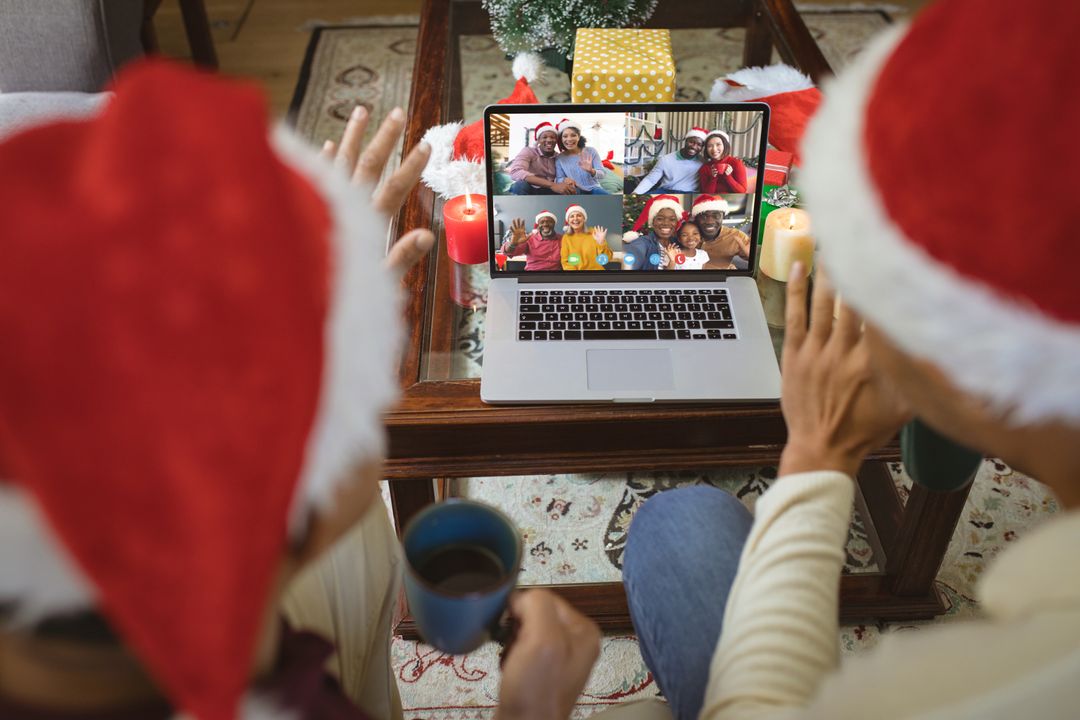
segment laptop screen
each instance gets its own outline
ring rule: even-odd
[[[754,268],[768,124],[768,107],[760,103],[722,104],[674,103],[647,105],[564,105],[490,106],[485,113],[488,188],[489,264],[492,276],[538,273],[646,273],[660,271],[748,273]]]

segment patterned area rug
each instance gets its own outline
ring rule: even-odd
[[[577,475],[469,478],[455,482],[453,492],[497,505],[511,515],[523,532],[527,548],[522,576],[524,584],[618,581],[626,533],[635,509],[649,496],[670,488],[703,483],[725,488],[751,508],[776,475],[775,468],[761,467],[700,473]],[[363,103],[378,119],[395,105],[406,106],[416,41],[416,26],[397,17],[387,24],[316,28],[290,113],[299,131],[315,142],[338,137],[352,104]],[[948,612],[934,623],[975,616],[974,584],[988,560],[1058,509],[1045,487],[990,459],[981,468],[937,581],[949,604]],[[422,644],[396,639],[392,652],[407,718],[452,720],[492,717],[498,694],[497,648],[489,645],[467,656],[447,656]],[[659,694],[632,636],[609,636],[574,717],[586,717],[613,704]],[[673,30],[680,100],[704,100],[716,76],[739,67],[742,30]],[[804,10],[808,26],[834,68],[845,66],[872,35],[886,27],[897,16],[866,8],[849,11]],[[465,119],[476,120],[487,103],[508,93],[513,83],[509,65],[490,36],[472,36],[461,39]],[[483,310],[461,314],[455,377],[478,377],[483,355]],[[878,569],[879,545],[862,520],[865,510],[857,504],[848,541],[845,572],[866,572]],[[839,640],[844,653],[868,651],[887,633],[915,630],[932,623],[882,624],[843,626]],[[533,85],[542,101],[565,102],[568,98],[568,76],[549,70],[546,79]],[[897,464],[891,469],[904,497],[910,483]],[[477,277],[474,284],[483,286],[487,279]]]

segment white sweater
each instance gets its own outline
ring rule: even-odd
[[[996,559],[978,583],[984,619],[886,637],[869,653],[850,658],[838,669],[837,611],[838,591],[854,491],[853,481],[842,473],[821,471],[782,477],[758,500],[753,524],[726,607],[723,632],[713,657],[702,719],[714,720],[734,718],[875,718],[953,719],[958,718],[1080,718],[1080,573],[1075,556],[1080,547],[1080,512],[1064,513],[1045,523]]]

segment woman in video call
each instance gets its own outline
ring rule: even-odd
[[[561,265],[564,270],[604,270],[607,262],[612,256],[612,252],[606,241],[607,228],[597,226],[589,230],[586,225],[587,213],[581,205],[573,204],[568,207],[565,214],[567,228],[562,238],[561,253]]]
[[[743,161],[730,155],[731,141],[725,132],[719,129],[710,131],[706,137],[704,148],[704,161],[699,171],[700,192],[711,194],[724,193],[747,193],[746,169]]]
[[[701,270],[709,260],[709,254],[702,247],[702,239],[699,229],[692,221],[684,221],[678,227],[674,242],[667,245],[666,250],[669,260],[667,268],[677,270]]]
[[[576,185],[576,194],[588,194],[605,195],[610,194],[601,187],[599,180],[606,171],[597,150],[586,146],[586,139],[582,136],[579,124],[574,120],[564,119],[557,124],[557,144],[560,151],[556,158],[556,184],[568,179],[573,180]]]
[[[680,199],[673,195],[664,194],[651,197],[633,226],[633,230],[623,235],[623,270],[655,270],[664,269],[671,261],[666,249],[673,240],[684,210]],[[643,234],[639,234],[647,223],[648,231]]]

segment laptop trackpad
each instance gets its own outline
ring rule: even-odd
[[[650,391],[674,389],[674,381],[670,350],[660,348],[654,349],[620,350],[587,350],[587,367],[588,389],[594,391]]]

